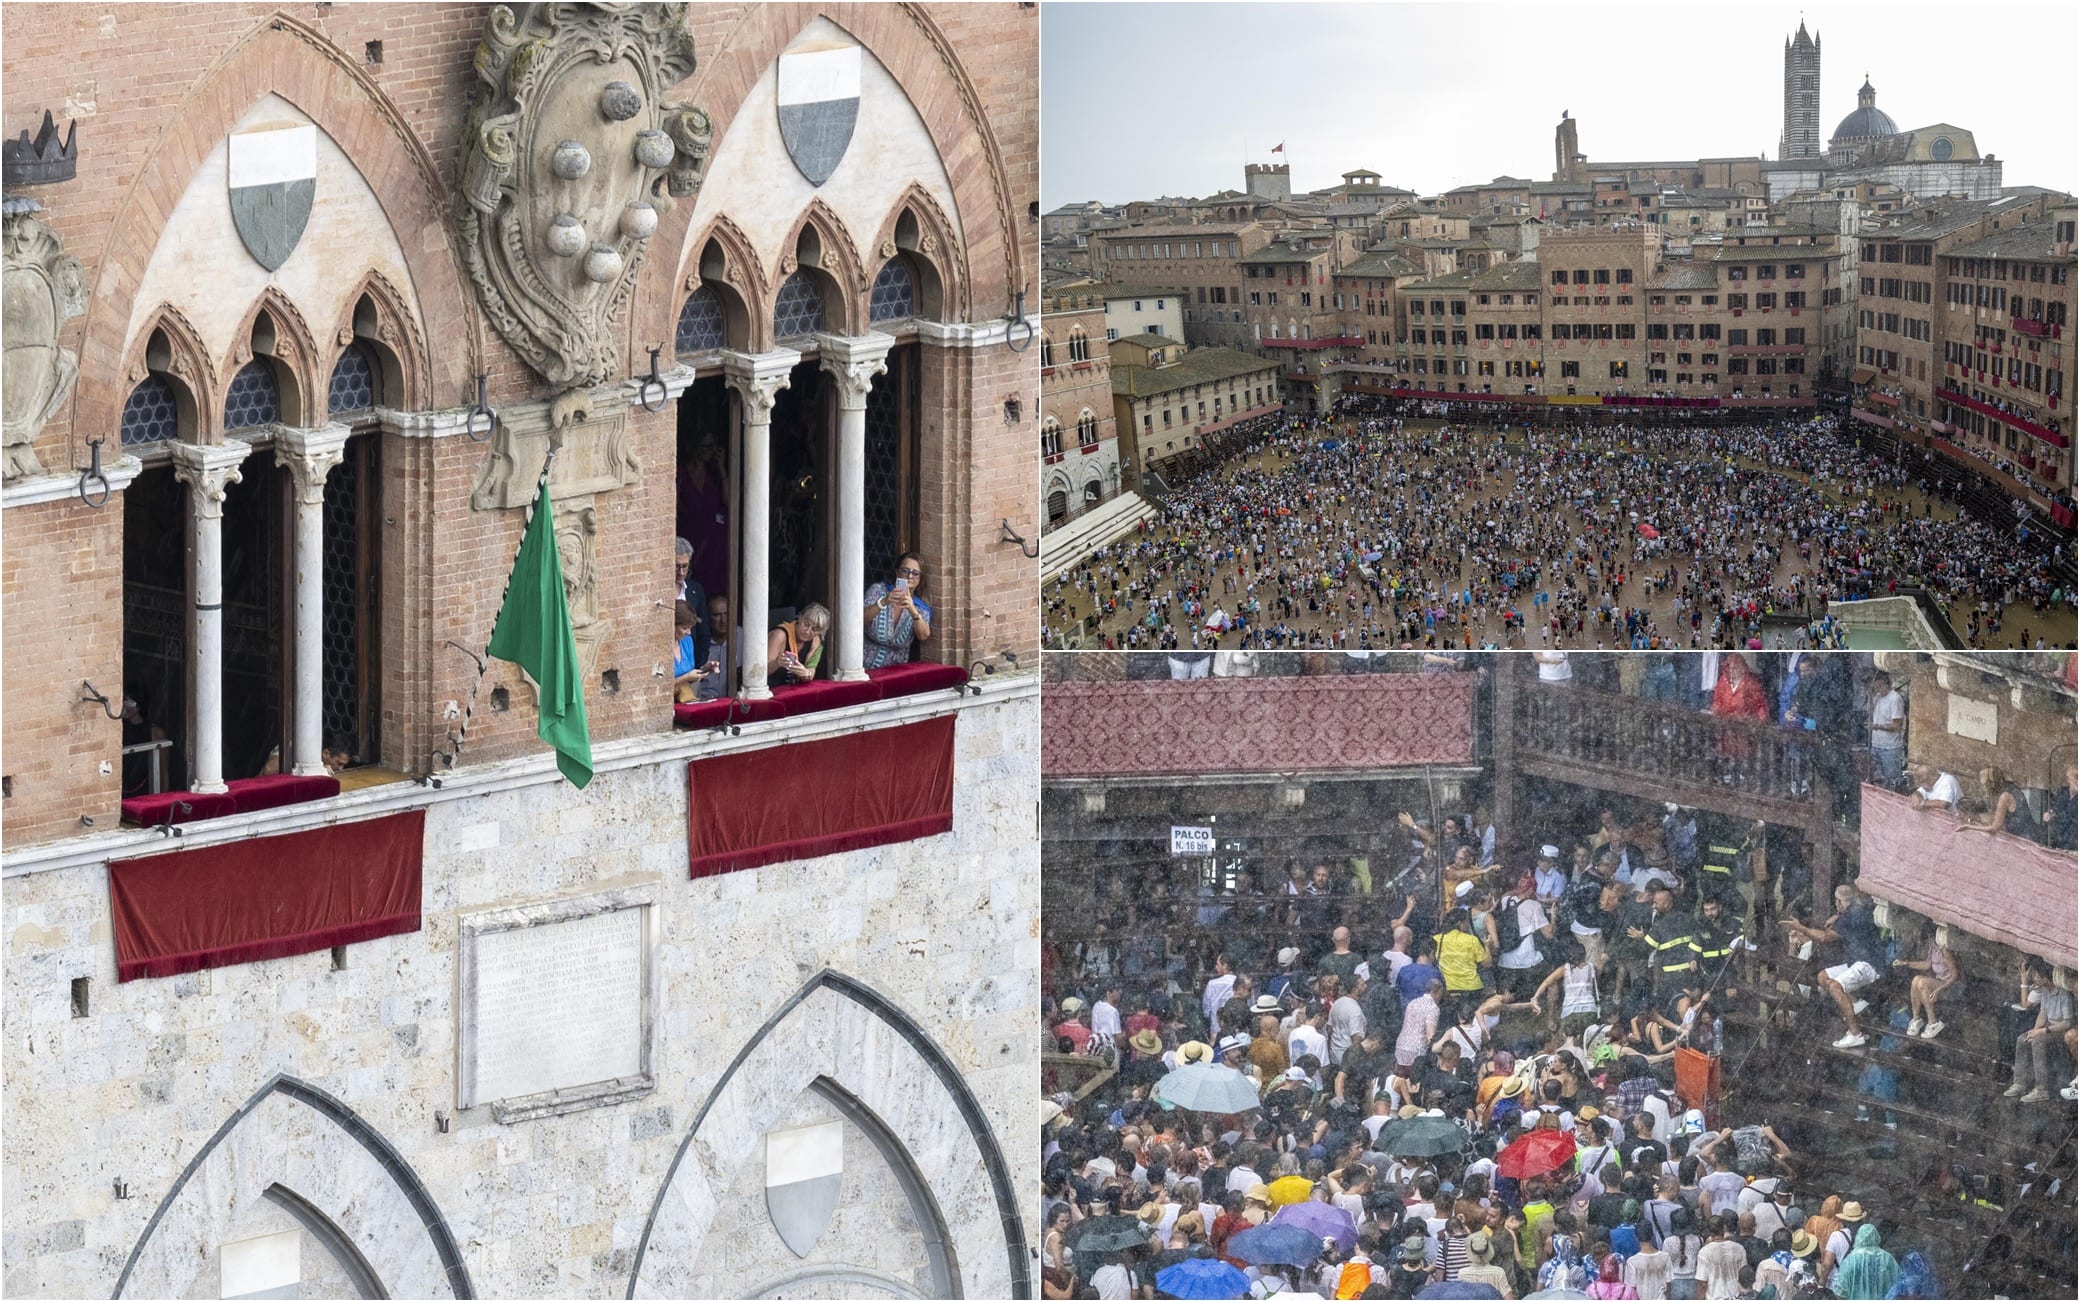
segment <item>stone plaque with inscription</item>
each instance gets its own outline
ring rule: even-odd
[[[640,892],[615,892],[471,916],[462,921],[461,1024],[458,1039],[458,1108],[491,1103],[498,1121],[520,1120],[621,1101],[650,1090],[654,1015],[654,902]]]

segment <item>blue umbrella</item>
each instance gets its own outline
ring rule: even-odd
[[[1179,1263],[1157,1272],[1156,1285],[1159,1292],[1178,1299],[1241,1299],[1249,1292],[1249,1278],[1244,1272],[1225,1262],[1212,1258],[1194,1258]]]
[[[1323,1248],[1322,1238],[1290,1225],[1266,1224],[1239,1233],[1229,1240],[1226,1255],[1253,1264],[1288,1264],[1301,1267],[1311,1266],[1320,1258]]]
[[[1442,1281],[1423,1286],[1414,1296],[1418,1299],[1500,1299],[1503,1295],[1499,1290],[1490,1285],[1457,1281]]]

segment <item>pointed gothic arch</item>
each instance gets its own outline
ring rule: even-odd
[[[281,424],[301,429],[323,423],[322,406],[313,414],[314,397],[325,390],[324,379],[319,375],[320,353],[308,325],[294,303],[273,283],[263,289],[231,335],[234,342],[230,355],[219,364],[218,380],[226,389],[242,367],[257,359],[266,359],[274,370],[280,395]]]
[[[321,349],[321,380],[327,380],[342,351],[358,342],[367,346],[380,365],[381,405],[398,410],[424,410],[434,405],[426,343],[409,301],[381,270],[370,268],[347,296],[343,311],[330,338],[330,347]]]
[[[843,221],[820,198],[814,199],[802,210],[781,247],[785,250],[780,265],[781,283],[798,272],[810,273],[824,294],[824,330],[853,336],[865,331],[867,323],[867,296],[871,278]],[[772,318],[774,302],[767,302],[765,316]],[[773,290],[777,302],[779,286]]]
[[[112,1298],[185,1296],[199,1264],[221,1243],[239,1211],[264,1199],[284,1206],[308,1227],[314,1214],[346,1240],[361,1268],[373,1274],[389,1296],[474,1298],[473,1286],[457,1242],[437,1204],[409,1163],[381,1133],[338,1097],[297,1078],[278,1073],[238,1108],[196,1153],[160,1201],[129,1254],[112,1293]],[[395,1234],[398,1225],[421,1227],[423,1235]],[[324,1123],[312,1128],[312,1112]]]
[[[132,390],[150,374],[162,374],[172,382],[177,399],[181,404],[180,419],[183,441],[203,442],[214,441],[220,423],[222,390],[216,376],[216,369],[196,329],[174,305],[163,302],[145,318],[130,353],[120,370],[120,390],[111,427],[119,427],[122,408]]]
[[[636,1250],[627,1297],[684,1296],[701,1260],[719,1189],[747,1161],[799,1093],[823,1082],[851,1097],[899,1148],[946,1221],[948,1252],[958,1249],[954,1280],[962,1297],[1034,1297],[1024,1203],[992,1127],[960,1071],[922,1026],[886,997],[856,979],[826,968],[780,1006],[748,1040],[706,1096],[660,1187]],[[971,1196],[979,1182],[992,1192],[986,1207]]]
[[[119,201],[90,300],[80,349],[81,373],[70,408],[74,435],[114,427],[126,393],[122,380],[134,300],[179,196],[186,192],[211,152],[263,95],[278,94],[326,133],[359,169],[398,236],[408,269],[429,314],[424,333],[454,344],[430,355],[435,405],[459,404],[473,389],[473,376],[483,368],[484,342],[475,300],[449,238],[448,204],[440,166],[409,122],[369,74],[322,33],[281,11],[259,17],[165,115],[167,128]]]
[[[971,309],[966,275],[959,256],[960,240],[943,210],[925,187],[913,181],[893,204],[873,242],[875,268],[892,257],[905,257],[917,272],[921,299],[919,315],[942,322],[966,319]]]
[[[755,352],[764,351],[772,346],[770,311],[767,306],[779,287],[770,281],[749,238],[727,214],[715,216],[691,247],[693,252],[673,314],[674,329],[664,337],[675,340],[677,320],[687,295],[704,287],[715,291],[723,303],[726,319],[725,334],[729,347]]]
[[[992,319],[1008,311],[1020,290],[1037,302],[1033,281],[1037,243],[1026,228],[1024,212],[1012,203],[1012,178],[980,89],[952,43],[923,4],[898,3],[850,8],[840,26],[886,69],[913,105],[942,105],[943,111],[921,115],[951,186],[960,237],[947,246],[964,298],[949,315],[965,320]],[[801,9],[772,4],[748,9],[723,41],[705,52],[695,77],[673,90],[675,95],[701,105],[719,126],[715,147],[720,151],[727,127],[803,25]],[[660,277],[640,279],[628,318],[632,355],[640,355],[640,341],[667,338],[685,292],[679,280]],[[682,272],[697,245],[687,239],[693,203],[665,214],[655,238],[659,248],[679,247]]]

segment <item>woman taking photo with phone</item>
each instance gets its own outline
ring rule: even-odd
[[[867,591],[864,612],[864,667],[869,670],[910,661],[912,643],[930,639],[932,608],[918,596],[924,582],[921,559],[915,552],[906,552],[899,558],[892,582],[873,584]]]

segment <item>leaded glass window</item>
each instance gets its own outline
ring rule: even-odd
[[[161,375],[149,374],[133,390],[126,401],[120,424],[120,442],[125,447],[175,440],[178,435],[178,405],[171,384]]]
[[[908,265],[898,255],[884,263],[873,284],[870,295],[870,321],[880,321],[906,318],[916,314],[914,277]]]
[[[268,364],[256,358],[244,367],[232,381],[226,396],[224,425],[227,430],[245,429],[275,422],[279,415],[279,396],[275,378]]]
[[[820,332],[823,328],[823,304],[821,294],[808,273],[798,270],[781,285],[776,301],[774,315],[775,338],[790,338]]]
[[[376,405],[375,372],[367,352],[359,344],[350,346],[342,353],[333,370],[328,387],[328,414],[335,414],[370,410]]]
[[[688,297],[679,317],[675,337],[675,352],[682,356],[725,347],[725,316],[723,304],[712,288],[703,285]]]

